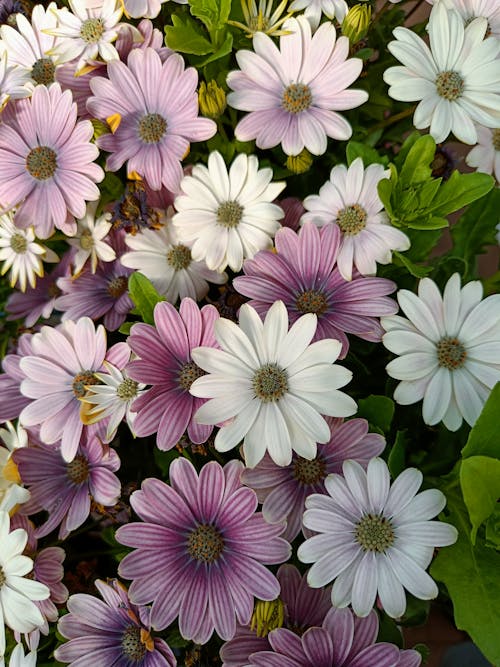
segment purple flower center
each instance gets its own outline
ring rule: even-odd
[[[159,142],[165,133],[167,128],[167,122],[160,114],[156,113],[145,114],[139,121],[138,126],[138,134],[141,140],[145,143],[150,144]]]
[[[89,476],[89,467],[87,459],[81,455],[77,455],[73,460],[67,464],[67,476],[73,483],[77,485],[81,484],[87,480]]]
[[[357,541],[365,551],[375,551],[383,554],[393,543],[395,538],[393,528],[391,522],[383,516],[379,515],[367,514],[356,524],[355,535]]]
[[[328,310],[328,302],[325,296],[321,291],[313,290],[308,290],[303,292],[296,297],[296,308],[303,313],[313,313],[318,315],[322,315]]]
[[[80,30],[80,37],[86,42],[90,44],[95,44],[100,40],[104,33],[104,22],[102,18],[89,18],[82,23]]]
[[[455,370],[463,366],[467,357],[467,353],[463,345],[456,338],[446,337],[440,340],[437,344],[437,356],[439,365],[449,370]]]
[[[94,385],[99,383],[98,379],[94,375],[92,371],[83,371],[75,376],[73,380],[72,387],[74,393],[77,398],[80,398],[84,396],[86,392],[86,385]]]
[[[38,180],[47,180],[53,176],[57,168],[57,155],[52,149],[46,146],[39,146],[32,149],[28,154],[26,160],[26,168],[31,175]]]
[[[44,57],[37,60],[32,67],[31,77],[37,84],[48,85],[54,81],[55,66],[51,58]]]
[[[136,397],[138,384],[137,382],[129,378],[125,378],[121,384],[117,388],[116,393],[119,398],[124,401],[128,401],[135,397]]]
[[[326,476],[326,465],[324,460],[320,456],[310,461],[299,456],[294,461],[293,475],[299,482],[305,485],[314,484],[318,482],[323,481]]]
[[[183,390],[188,391],[194,381],[206,373],[192,361],[184,364],[181,368],[178,377],[178,381],[179,385]]]
[[[206,524],[200,524],[189,534],[187,542],[187,549],[190,556],[199,561],[207,563],[212,563],[218,560],[224,548],[224,541],[220,533],[214,526]]]
[[[271,363],[263,366],[256,371],[253,378],[253,387],[256,397],[263,402],[267,402],[276,401],[283,397],[288,390],[288,377],[285,370],[281,369],[277,364]]]
[[[435,81],[436,88],[438,95],[449,101],[454,101],[461,97],[464,89],[464,80],[458,72],[454,71],[448,71],[439,73]]]
[[[179,244],[173,247],[167,254],[167,261],[170,266],[176,271],[183,270],[187,269],[191,263],[192,259],[190,249],[183,245]]]
[[[366,227],[367,214],[363,207],[358,204],[353,204],[355,205],[348,206],[338,212],[336,222],[343,234],[350,236],[356,235]]]
[[[128,280],[126,276],[118,276],[109,281],[107,286],[107,290],[111,297],[116,299],[120,297],[124,294],[127,289],[128,285]]]
[[[146,645],[141,641],[141,628],[136,626],[130,626],[125,629],[122,637],[121,646],[124,654],[131,660],[137,662],[142,661],[147,649]]]
[[[229,201],[221,203],[217,211],[217,223],[222,226],[228,228],[234,228],[240,223],[243,212],[243,208],[237,201]]]
[[[26,253],[28,247],[28,243],[26,237],[20,233],[16,233],[11,237],[10,242],[11,249],[17,254],[22,254]]]
[[[285,88],[282,97],[282,107],[287,111],[294,114],[300,113],[308,109],[312,103],[312,94],[309,86],[299,83],[291,84]]]
[[[492,133],[492,142],[493,146],[496,151],[500,151],[500,129],[494,129]]]

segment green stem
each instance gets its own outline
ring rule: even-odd
[[[386,119],[378,123],[371,128],[372,131],[378,129],[384,128],[401,120],[412,115],[415,110],[416,105],[412,105],[414,106],[408,108],[403,111],[396,114],[390,116]]]

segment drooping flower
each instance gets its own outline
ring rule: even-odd
[[[145,523],[131,523],[118,529],[116,537],[119,542],[136,549],[122,560],[119,566],[119,576],[133,580],[128,595],[137,604],[151,603],[151,627],[164,630],[177,616],[181,635],[198,643],[206,643],[214,631],[224,640],[232,639],[236,631],[236,618],[240,624],[248,624],[252,613],[254,595],[262,600],[274,600],[279,593],[279,582],[264,565],[285,562],[290,556],[290,545],[279,536],[284,526],[267,524],[260,513],[256,513],[257,503],[255,492],[241,486],[239,479],[243,465],[234,459],[223,467],[214,461],[205,464],[199,474],[188,460],[182,457],[174,460],[169,469],[170,486],[153,477],[144,481],[141,490],[133,493],[131,499],[132,508]]]
[[[493,130],[481,126],[477,126],[477,133],[478,143],[467,155],[465,159],[466,163],[471,167],[476,168],[477,171],[489,174],[493,174],[498,182],[500,182],[500,129]]]
[[[183,193],[176,198],[174,204],[177,211],[172,220],[180,242],[188,246],[195,261],[205,261],[209,269],[223,271],[228,265],[235,273],[242,269],[243,259],[253,257],[259,250],[271,247],[274,235],[280,226],[278,221],[283,215],[282,209],[273,202],[287,185],[283,182],[271,183],[273,173],[271,168],[259,169],[257,157],[253,155],[239,154],[233,162],[229,172],[220,153],[216,151],[209,154],[208,167],[199,164],[194,166],[191,175],[183,178],[179,187]]]
[[[329,20],[336,19],[340,25],[348,12],[347,3],[343,0],[293,0],[289,7],[290,11],[298,11],[305,10],[304,15],[311,25],[312,30],[317,30],[323,13]]]
[[[104,240],[107,236],[110,230],[112,225],[110,221],[111,214],[107,212],[102,213],[96,220],[96,212],[99,201],[95,201],[87,204],[86,210],[84,216],[77,220],[77,228],[76,233],[73,237],[68,239],[68,243],[77,250],[72,259],[75,274],[80,273],[88,259],[92,273],[96,272],[98,261],[107,262],[111,262],[116,258],[116,254],[113,248]]]
[[[126,62],[131,49],[138,48],[142,49],[153,48],[160,56],[163,63],[168,56],[172,54],[172,50],[164,45],[164,37],[159,29],[154,27],[153,23],[146,17],[135,26],[127,23],[121,23],[118,32],[118,37],[115,44],[117,50],[122,61]],[[125,10],[129,0],[124,0]]]
[[[340,341],[329,339],[310,344],[316,331],[317,317],[313,314],[306,314],[299,318],[288,331],[288,316],[286,307],[282,301],[277,301],[269,310],[263,323],[256,311],[246,303],[240,308],[239,327],[232,321],[222,318],[215,323],[215,337],[221,350],[202,347],[192,350],[192,357],[196,364],[209,373],[195,380],[190,390],[194,396],[211,399],[197,411],[195,417],[200,423],[217,424],[226,420],[232,420],[218,431],[214,446],[220,451],[227,451],[233,448],[243,439],[243,451],[247,466],[254,467],[263,457],[266,451],[278,465],[290,465],[293,451],[310,460],[316,456],[316,443],[328,442],[331,428],[321,415],[348,416],[356,412],[356,402],[338,389],[350,381],[352,374],[347,369],[333,364],[341,351]]]
[[[177,232],[167,218],[167,224],[158,229],[142,229],[134,235],[128,234],[125,240],[130,251],[121,256],[120,260],[123,266],[137,270],[146,276],[152,283],[158,292],[174,305],[180,299],[189,297],[195,300],[200,300],[206,296],[209,290],[209,282],[216,284],[224,284],[227,280],[227,274],[209,269],[204,261],[194,261],[190,249],[179,241]]]
[[[0,127],[0,170],[2,177],[0,184],[0,204],[5,208],[17,207],[14,224],[22,228],[33,226],[38,237],[44,239],[52,234],[54,226],[70,236],[77,228],[73,216],[84,217],[86,201],[99,199],[99,190],[95,183],[101,181],[105,173],[94,161],[99,152],[96,146],[90,142],[93,132],[91,121],[76,121],[77,111],[69,91],[62,92],[58,83],[49,87],[37,85],[30,99],[16,101],[4,110]]]
[[[439,592],[435,582],[425,571],[431,561],[435,547],[453,544],[457,538],[457,531],[454,526],[437,521],[429,521],[443,509],[446,503],[445,495],[436,489],[429,489],[417,494],[423,479],[421,472],[414,468],[405,469],[391,485],[387,464],[381,458],[374,458],[369,463],[366,472],[358,462],[347,459],[343,465],[343,475],[330,474],[324,482],[328,495],[313,494],[306,499],[306,509],[303,519],[304,525],[318,534],[306,540],[298,549],[298,558],[304,562],[313,564],[308,573],[308,584],[314,587],[322,586],[334,580],[331,597],[334,607],[345,607],[350,604],[357,615],[363,617],[369,615],[378,594],[381,605],[389,616],[396,618],[404,614],[406,607],[405,589],[417,598],[427,600],[435,598]]]
[[[236,58],[241,71],[233,71],[228,74],[227,82],[232,91],[226,100],[231,107],[251,113],[239,121],[235,129],[236,137],[242,141],[255,140],[259,148],[268,149],[280,144],[287,155],[297,155],[305,148],[314,155],[322,155],[327,149],[327,136],[340,140],[347,140],[352,134],[351,125],[336,111],[354,108],[364,103],[369,97],[364,90],[345,90],[361,74],[362,60],[355,58],[348,59],[349,42],[346,37],[336,38],[334,25],[326,21],[311,37],[311,27],[306,18],[300,16],[286,21],[282,27],[291,33],[281,37],[279,50],[270,37],[259,31],[253,38],[254,52],[243,50],[237,51]]]
[[[342,277],[336,264],[340,243],[339,232],[334,224],[326,224],[320,230],[311,223],[306,223],[297,234],[289,229],[280,229],[276,235],[275,242],[277,253],[262,250],[252,259],[244,262],[244,275],[233,280],[234,287],[242,294],[251,298],[250,304],[263,317],[277,298],[286,304],[289,318],[292,323],[306,313],[314,313],[319,320],[313,341],[334,337],[342,343],[342,349],[339,358],[345,358],[349,348],[349,341],[346,333],[353,333],[363,339],[375,342],[380,342],[384,331],[379,322],[380,316],[397,312],[397,303],[387,296],[397,288],[394,282],[381,278],[364,278],[355,272],[353,279],[348,282]]]
[[[23,513],[28,515],[45,510],[49,515],[46,521],[36,529],[35,534],[37,538],[43,537],[59,527],[58,539],[64,539],[74,530],[83,524],[89,515],[91,506],[91,499],[104,506],[114,506],[119,500],[121,487],[119,480],[114,473],[120,466],[120,459],[114,450],[101,444],[97,438],[90,437],[84,439],[77,449],[73,460],[68,463],[64,459],[59,448],[41,443],[18,450],[14,456],[21,478],[31,492],[31,499],[22,508]]]
[[[262,508],[264,518],[271,523],[286,521],[287,525],[283,537],[292,542],[301,530],[308,538],[312,534],[302,526],[302,519],[306,498],[313,493],[326,493],[325,480],[330,473],[342,473],[342,462],[347,459],[353,459],[365,467],[371,458],[380,454],[385,446],[385,439],[380,435],[368,432],[368,422],[363,419],[352,419],[344,423],[339,419],[334,420],[329,417],[328,421],[331,431],[330,441],[322,445],[319,443],[316,458],[308,460],[293,453],[291,465],[284,467],[277,466],[267,454],[254,469],[246,469],[242,475],[242,482],[255,490]]]
[[[5,625],[17,632],[30,632],[43,623],[43,618],[34,601],[47,599],[49,595],[49,588],[41,583],[30,579],[25,576],[31,572],[33,567],[33,561],[29,558],[22,555],[27,539],[26,531],[22,529],[16,529],[10,532],[10,522],[8,513],[0,510],[0,656],[4,655],[6,646],[5,631]]]
[[[25,503],[29,499],[30,495],[29,491],[21,486],[21,479],[19,475],[17,467],[12,458],[13,452],[18,448],[27,446],[27,434],[24,428],[18,424],[17,430],[9,420],[5,425],[8,428],[0,428],[0,439],[5,446],[0,445],[0,511],[15,512],[16,506]]]
[[[376,263],[387,264],[391,262],[392,250],[406,250],[411,246],[408,236],[390,224],[377,191],[377,184],[389,175],[381,164],[371,164],[364,170],[362,158],[356,158],[348,168],[343,165],[337,165],[332,169],[329,180],[320,188],[319,195],[307,196],[303,203],[307,211],[302,218],[302,222],[312,222],[319,226],[332,222],[337,225],[341,233],[340,247],[337,258],[338,269],[345,280],[351,280],[354,268],[364,275],[375,275],[377,270]]]
[[[219,316],[215,306],[207,305],[200,309],[192,299],[186,298],[181,301],[179,312],[168,302],[159,302],[154,309],[155,326],[139,323],[132,327],[128,343],[137,357],[127,365],[128,376],[133,380],[153,386],[135,401],[132,406],[137,415],[134,422],[134,431],[139,437],[157,433],[157,444],[160,449],[167,450],[175,446],[186,430],[191,441],[197,444],[206,442],[213,429],[212,425],[202,425],[192,418],[194,414],[204,401],[191,395],[189,390],[194,380],[204,373],[192,359],[192,349],[201,345],[211,348],[216,346],[214,335],[214,323]]]
[[[423,399],[423,421],[431,426],[441,421],[452,432],[460,428],[463,418],[470,426],[474,425],[491,390],[500,378],[500,295],[491,295],[482,301],[483,289],[481,281],[472,281],[461,288],[460,276],[457,272],[448,280],[442,296],[437,286],[429,277],[419,281],[418,296],[407,290],[400,290],[397,295],[400,306],[408,319],[398,315],[381,319],[386,332],[382,343],[393,353],[400,355],[386,366],[389,375],[401,381],[395,390],[394,397],[397,402],[404,405],[413,404]]]
[[[98,580],[94,583],[104,601],[88,594],[77,594],[70,597],[67,605],[69,613],[59,619],[58,630],[69,641],[55,649],[55,660],[73,665],[102,663],[120,667],[128,667],[132,664],[136,667],[175,667],[177,663],[174,655],[164,640],[150,635],[149,609],[141,605],[135,605],[130,601],[126,588],[115,579],[108,583]]]
[[[124,9],[126,14],[133,18],[139,18],[143,17],[151,19],[157,17],[161,9],[161,5],[168,0],[124,0]],[[179,4],[186,4],[188,0],[173,0]]]
[[[183,175],[181,161],[189,147],[189,142],[209,139],[216,132],[216,125],[212,120],[198,117],[198,100],[196,90],[198,79],[197,71],[191,67],[185,68],[185,62],[179,54],[173,53],[163,64],[159,54],[152,48],[132,50],[128,57],[128,66],[118,60],[108,63],[107,70],[109,79],[96,76],[90,83],[94,96],[88,99],[87,107],[94,116],[102,120],[119,116],[119,123],[114,132],[100,136],[96,142],[100,148],[110,153],[106,162],[106,169],[116,171],[127,161],[128,173],[135,172],[145,179],[153,189],[159,190],[162,184],[175,193]],[[152,84],[145,85],[146,80]]]
[[[486,18],[477,18],[465,28],[460,14],[456,11],[447,9],[444,2],[439,2],[433,7],[428,25],[430,47],[412,31],[403,27],[396,27],[393,32],[396,40],[389,43],[387,48],[403,65],[391,67],[384,72],[384,80],[389,86],[389,96],[402,101],[419,101],[412,121],[417,129],[430,128],[430,133],[438,143],[443,142],[451,132],[461,141],[467,144],[477,144],[477,132],[473,121],[492,128],[500,127],[498,112],[500,101],[500,74],[497,57],[500,52],[500,39],[484,39],[488,25]]]

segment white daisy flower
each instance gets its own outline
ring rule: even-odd
[[[478,143],[468,154],[465,159],[468,166],[476,168],[477,171],[489,174],[494,174],[497,181],[500,183],[500,129],[493,130],[481,126],[477,126]]]
[[[0,273],[4,276],[10,269],[10,283],[13,288],[17,282],[22,292],[26,292],[27,282],[33,289],[36,284],[36,276],[42,277],[44,273],[42,260],[53,262],[58,262],[58,257],[54,252],[43,245],[35,242],[35,236],[33,227],[22,229],[17,228],[13,222],[13,211],[0,216],[0,262],[4,261]]]
[[[133,424],[136,414],[132,411],[131,406],[135,399],[141,395],[146,385],[137,382],[128,377],[125,370],[121,370],[105,360],[103,364],[108,373],[94,373],[94,376],[103,384],[99,385],[92,385],[87,393],[81,400],[92,406],[86,413],[85,423],[94,423],[108,417],[110,417],[106,433],[107,443],[113,439],[120,424],[125,416],[129,428],[133,434]]]
[[[309,22],[313,30],[317,30],[323,13],[330,21],[334,18],[341,24],[347,13],[349,8],[345,0],[293,0],[289,7],[289,11],[301,11],[305,9],[304,16]]]
[[[36,667],[37,655],[37,651],[35,650],[30,651],[29,653],[25,655],[24,647],[20,642],[12,651],[9,663],[9,667]]]
[[[312,588],[319,588],[334,580],[331,594],[332,604],[336,607],[345,607],[351,603],[354,611],[360,617],[368,616],[378,595],[383,608],[390,617],[398,618],[404,614],[406,607],[405,589],[417,598],[427,600],[435,598],[439,592],[435,582],[425,571],[432,559],[434,547],[452,545],[457,540],[457,531],[454,526],[437,521],[428,521],[442,511],[446,503],[445,495],[436,489],[429,489],[417,494],[423,479],[422,473],[414,468],[405,469],[391,485],[387,464],[378,457],[370,461],[366,472],[358,462],[349,459],[343,463],[343,475],[331,474],[325,480],[326,494],[312,494],[305,500],[306,508],[303,517],[303,525],[319,534],[308,539],[298,548],[298,557],[304,563],[314,563],[308,572],[307,581]]]
[[[500,52],[500,40],[484,39],[488,26],[486,19],[478,18],[464,28],[463,20],[457,11],[447,9],[441,1],[432,10],[428,26],[430,47],[412,31],[399,26],[392,32],[398,41],[388,43],[388,50],[404,65],[390,68],[384,72],[384,80],[389,86],[389,96],[402,101],[420,101],[414,113],[413,123],[418,130],[430,127],[430,133],[438,143],[443,142],[452,131],[459,141],[474,145],[477,141],[477,132],[473,121],[492,128],[500,128],[500,69],[497,58]]]
[[[106,62],[119,59],[119,55],[112,43],[117,37],[119,24],[123,11],[123,4],[117,0],[104,0],[102,6],[94,8],[89,8],[84,0],[67,0],[72,12],[69,12],[66,8],[53,10],[58,20],[57,27],[44,29],[46,33],[60,38],[54,47],[48,51],[47,55],[53,56],[58,64],[77,59],[76,72],[80,71],[90,62],[96,60],[99,56]]]
[[[50,594],[49,588],[43,584],[25,577],[34,568],[32,559],[22,554],[27,542],[27,532],[23,529],[17,529],[10,532],[10,521],[8,513],[0,510],[0,656],[4,655],[6,646],[5,629],[5,624],[16,632],[28,633],[43,625],[44,619],[39,609],[34,602],[47,599]]]
[[[142,229],[135,235],[128,234],[125,240],[127,245],[131,250],[120,257],[121,264],[126,267],[136,269],[148,278],[160,294],[166,297],[168,302],[175,304],[179,298],[190,297],[197,301],[205,297],[209,289],[208,281],[215,284],[224,284],[227,280],[227,274],[214,271],[209,269],[204,261],[194,261],[190,249],[179,240],[176,229],[172,227],[171,222],[168,218],[174,211],[170,208],[167,214],[167,224],[159,229]]]
[[[5,107],[10,99],[21,99],[30,96],[31,92],[28,85],[30,80],[20,68],[14,65],[8,65],[8,56],[7,51],[0,52],[0,113]],[[0,209],[3,208],[2,202],[0,202]]]
[[[393,316],[381,318],[381,324],[387,333],[383,336],[383,344],[392,352],[400,356],[389,363],[386,368],[389,375],[401,381],[394,394],[394,399],[405,406],[423,400],[423,421],[431,426],[442,421],[449,430],[454,431],[460,427],[463,419],[470,425],[474,425],[493,387],[500,378],[500,294],[492,295],[482,301],[483,289],[479,281],[471,281],[462,288],[459,274],[455,273],[447,282],[442,296],[436,284],[429,277],[419,281],[418,296],[407,290],[399,290],[397,297],[401,308],[408,318]]]
[[[235,273],[241,270],[244,259],[251,258],[260,250],[272,247],[272,240],[276,232],[281,226],[278,220],[284,216],[283,210],[273,202],[287,185],[283,182],[271,183],[273,173],[271,168],[259,169],[257,156],[240,154],[232,163],[229,173],[220,152],[214,151],[208,157],[208,168],[203,165],[194,165],[191,176],[184,177],[180,185],[183,194],[175,199],[174,205],[178,212],[173,217],[172,222],[178,234],[179,241],[188,246],[195,261],[205,261],[209,269],[223,271],[228,265]]]
[[[75,237],[66,239],[70,245],[77,249],[77,251],[72,261],[75,274],[80,273],[89,258],[92,273],[95,273],[97,266],[99,260],[106,262],[110,262],[116,259],[116,254],[113,248],[104,241],[112,226],[110,213],[103,213],[96,220],[95,215],[99,201],[87,202],[86,212],[83,218],[77,220],[77,231]]]
[[[40,3],[33,8],[31,22],[21,13],[16,14],[17,29],[9,25],[2,25],[0,29],[0,48],[7,52],[9,65],[16,65],[32,86],[39,84],[49,85],[55,81],[54,77],[56,66],[53,58],[45,54],[57,43],[54,36],[46,34],[44,30],[56,28],[57,22],[55,11],[57,7],[56,2],[51,2],[46,9]]]
[[[441,0],[446,7],[450,9],[454,9],[459,12],[466,26],[475,19],[479,17],[484,18],[488,21],[488,26],[486,36],[493,36],[500,39],[500,5],[498,0]],[[431,4],[435,4],[434,0],[426,0]]]
[[[357,410],[356,401],[337,389],[348,383],[352,377],[351,371],[334,364],[341,350],[341,342],[329,338],[310,345],[317,327],[317,315],[305,314],[296,321],[289,330],[287,309],[282,301],[277,301],[270,308],[263,323],[255,309],[245,303],[240,309],[238,326],[232,321],[222,318],[216,321],[214,328],[215,337],[221,349],[199,347],[192,350],[192,358],[198,366],[210,374],[198,378],[191,386],[190,393],[197,397],[210,399],[195,413],[195,420],[203,424],[219,424],[227,420],[232,420],[220,429],[215,439],[215,449],[225,452],[233,448],[243,440],[243,451],[247,467],[256,466],[267,451],[277,465],[285,466],[290,464],[293,451],[311,461],[316,455],[316,443],[326,443],[331,437],[329,425],[321,415],[344,417],[354,414]]]
[[[11,422],[5,422],[6,428],[0,428],[0,438],[6,446],[0,446],[0,511],[12,512],[17,505],[20,505],[28,501],[30,497],[30,492],[21,486],[21,480],[17,466],[12,458],[12,454],[15,450],[28,445],[28,438],[26,430],[19,424],[16,429]]]
[[[341,238],[337,261],[338,268],[344,280],[352,280],[353,269],[357,269],[362,275],[375,275],[377,270],[376,263],[387,264],[391,262],[392,250],[405,251],[411,246],[408,237],[390,224],[377,191],[377,184],[390,174],[379,164],[371,164],[364,171],[362,158],[356,158],[348,168],[343,165],[338,165],[332,169],[329,181],[320,188],[319,195],[307,196],[303,203],[307,211],[301,218],[301,224],[311,222],[320,227],[331,222],[335,223],[341,231]]]

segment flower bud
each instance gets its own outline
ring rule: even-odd
[[[365,4],[359,4],[350,8],[342,23],[341,30],[343,35],[348,37],[351,44],[355,44],[365,37],[368,31],[371,20],[372,11],[370,6]]]
[[[224,91],[213,79],[206,84],[205,82],[201,82],[198,95],[200,111],[206,117],[214,119],[218,118],[223,114],[226,107],[226,96]]]
[[[307,172],[310,168],[313,162],[313,159],[310,153],[304,148],[298,155],[292,156],[288,156],[286,163],[286,168],[290,171],[295,174],[301,174]]]

